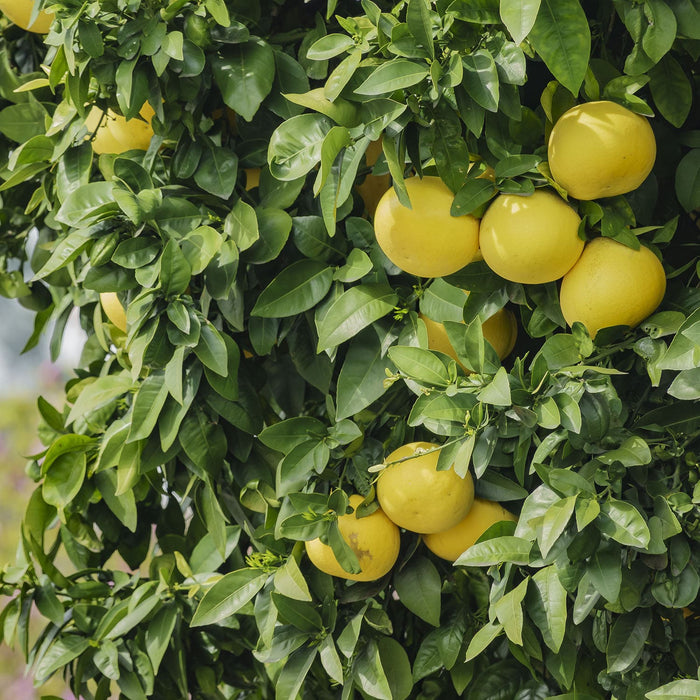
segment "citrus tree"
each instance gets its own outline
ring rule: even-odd
[[[376,0],[171,0],[30,0],[3,3],[0,72],[2,175],[1,293],[37,311],[31,346],[46,328],[57,352],[68,316],[77,309],[89,339],[59,406],[38,398],[44,448],[26,467],[36,484],[21,525],[18,557],[2,574],[4,640],[23,649],[37,684],[60,672],[80,698],[451,698],[675,698],[700,696],[699,548],[700,304],[696,210],[700,205],[700,132],[697,109],[700,8],[696,0]],[[34,608],[46,621],[38,637],[27,632]]]

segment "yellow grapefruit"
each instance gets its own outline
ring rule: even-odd
[[[454,195],[439,177],[428,176],[423,178],[411,177],[405,181],[412,208],[403,207],[392,187],[381,198],[377,206],[374,221],[375,232],[378,243],[389,259],[398,267],[406,272],[422,277],[440,277],[455,272],[471,262],[479,246],[479,221],[471,216],[451,217],[450,210]]]
[[[651,314],[662,301],[666,286],[666,278],[662,264],[652,251],[642,245],[639,250],[634,250],[612,239],[601,237],[593,240],[587,244],[579,260],[563,278],[560,293],[560,304],[566,322],[571,325],[578,320],[584,325],[593,338],[601,328],[618,325],[635,327]]]
[[[97,154],[118,154],[134,149],[147,150],[149,146],[153,132],[151,121],[155,113],[149,103],[145,103],[140,112],[142,119],[136,118],[128,120],[109,109],[106,113],[97,107],[93,107],[86,120],[86,126],[89,132],[94,134],[92,142],[93,151]]]
[[[356,190],[360,195],[365,205],[366,210],[370,217],[374,217],[378,203],[384,193],[388,191],[391,186],[391,178],[389,174],[379,175],[375,175],[368,173],[362,183],[356,186]],[[372,168],[375,164],[382,152],[382,141],[379,139],[370,143],[365,153],[367,167]]]
[[[117,328],[126,334],[127,329],[126,312],[115,292],[104,292],[100,294],[100,302],[104,312],[110,322]]]
[[[390,571],[398,556],[400,545],[400,531],[379,508],[367,517],[358,518],[355,511],[363,500],[362,496],[356,494],[350,496],[349,501],[354,513],[338,516],[338,526],[342,536],[358,558],[362,570],[358,575],[347,572],[336,559],[331,547],[323,543],[317,538],[304,544],[310,560],[320,570],[333,576],[358,581],[371,581],[380,578]]]
[[[377,482],[377,499],[386,515],[398,526],[417,533],[433,533],[448,529],[465,517],[471,507],[474,496],[473,480],[469,473],[463,478],[456,473],[453,464],[448,470],[436,471],[439,451],[427,451],[440,446],[425,442],[415,442],[404,445],[393,452],[386,459],[387,467],[381,472]]]
[[[454,561],[467,549],[474,544],[481,535],[492,525],[501,521],[517,521],[517,518],[498,503],[483,499],[475,498],[472,506],[466,517],[453,527],[443,532],[423,535],[423,541],[432,552],[443,559]]]
[[[555,124],[550,134],[548,145],[549,165],[553,178],[573,197],[584,201],[623,194],[638,188],[649,174],[654,164],[656,155],[656,144],[654,134],[647,119],[611,101],[597,101],[579,105],[565,112]]]
[[[0,11],[7,16],[10,21],[21,28],[35,33],[44,34],[49,31],[54,19],[54,14],[41,10],[34,22],[30,24],[34,4],[34,0],[0,0]]]
[[[484,337],[494,348],[500,359],[504,359],[513,349],[517,336],[517,323],[515,317],[511,311],[506,309],[500,309],[481,324]],[[457,355],[449,340],[445,326],[440,322],[431,319],[423,314],[418,314],[426,326],[428,338],[428,348],[444,353],[459,362]]]
[[[487,210],[481,222],[480,239],[481,252],[486,263],[495,273],[508,280],[528,284],[537,284],[549,282],[559,279],[574,265],[583,250],[584,242],[578,236],[580,217],[561,197],[547,190],[538,189],[530,196],[503,194],[496,197]]]

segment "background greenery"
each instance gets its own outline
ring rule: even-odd
[[[80,363],[60,400],[39,399],[43,448],[27,469],[36,486],[22,524],[20,555],[2,574],[3,590],[16,596],[2,614],[3,637],[24,651],[38,682],[60,672],[83,698],[232,697],[519,698],[670,698],[698,696],[698,468],[700,327],[697,230],[689,214],[700,205],[697,95],[700,6],[690,0],[583,2],[577,0],[353,2],[244,1],[50,0],[58,21],[45,39],[3,24],[0,69],[3,222],[1,291],[36,311],[36,337],[51,319],[53,352],[74,306],[89,334]],[[579,205],[585,237],[609,236],[634,247],[641,240],[662,255],[670,285],[663,306],[637,330],[610,329],[592,341],[581,327],[565,329],[556,286],[506,283],[477,261],[445,280],[420,280],[401,273],[381,254],[356,185],[369,174],[364,150],[383,135],[375,176],[390,172],[399,195],[408,171],[439,175],[455,193],[454,213],[479,210],[498,192],[527,193],[552,183],[546,164],[546,133],[573,103],[604,97],[652,117],[660,153],[652,176],[631,195]],[[317,572],[303,556],[303,541],[324,534],[347,567],[354,564],[333,519],[353,491],[372,497],[370,468],[401,443],[424,438],[445,443],[440,464],[469,459],[481,496],[505,502],[520,522],[491,531],[452,566],[435,558],[408,532],[395,570],[377,582],[350,585]],[[136,117],[147,99],[156,113],[149,150],[95,157],[84,120],[93,104]],[[519,313],[520,333],[514,354],[502,365],[483,339],[478,320],[507,304]],[[428,348],[418,311],[454,314],[468,322],[451,326],[455,344],[472,374]],[[121,333],[103,319],[97,294],[116,290],[127,309],[128,333]],[[477,179],[469,159],[494,166],[496,183]],[[245,190],[244,168],[263,168],[259,188]],[[39,635],[27,633],[32,608],[45,619]],[[472,290],[463,308],[454,302],[455,287]],[[28,251],[28,235],[36,228],[40,245]]]

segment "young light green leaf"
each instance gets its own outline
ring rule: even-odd
[[[528,589],[529,577],[526,577],[518,586],[501,597],[492,607],[493,611],[499,621],[502,625],[508,639],[515,644],[522,646],[523,611],[522,604]]]

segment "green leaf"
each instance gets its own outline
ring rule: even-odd
[[[323,143],[326,136],[333,126],[332,121],[326,116],[319,114],[303,114],[291,118],[282,123],[273,133],[269,143],[268,156],[270,171],[275,178],[285,181],[292,181],[304,176],[320,162]]]
[[[623,673],[629,670],[638,662],[647,641],[652,622],[651,609],[643,608],[630,613],[619,616],[610,630],[606,651],[607,669],[609,673]]]
[[[676,37],[676,19],[673,11],[664,0],[645,0],[643,7],[647,22],[642,37],[642,47],[646,55],[655,63],[659,62],[664,55],[669,51]]]
[[[69,414],[66,423],[70,424],[77,419],[84,419],[91,413],[108,405],[132,389],[133,382],[130,376],[126,371],[118,374],[99,377],[85,387],[76,400]]]
[[[313,603],[289,598],[274,591],[271,594],[271,598],[278,612],[280,621],[284,623],[291,624],[301,631],[311,634],[317,633],[323,628],[323,623],[320,615]]]
[[[526,577],[517,587],[504,595],[492,605],[492,609],[500,623],[501,623],[508,639],[515,644],[522,646],[523,611],[522,604],[528,589],[529,577]]]
[[[261,442],[271,449],[287,454],[295,447],[311,437],[316,437],[320,439],[326,435],[327,429],[323,423],[315,418],[307,416],[299,416],[276,423],[265,428],[258,436]]]
[[[649,71],[650,79],[649,85],[655,105],[664,118],[677,128],[681,128],[690,113],[693,99],[693,92],[691,84],[680,64],[668,53],[662,58],[660,62]]]
[[[336,405],[336,419],[342,419],[352,416],[364,409],[385,393],[384,379],[386,378],[386,370],[391,366],[388,358],[382,354],[383,349],[380,341],[373,329],[366,329],[351,341],[337,381]]]
[[[613,603],[618,600],[622,583],[622,574],[620,552],[619,548],[615,546],[600,546],[590,558],[587,568],[588,575],[593,586],[608,602]]]
[[[210,147],[201,160],[197,169],[194,174],[194,179],[198,186],[207,192],[223,199],[229,199],[235,187],[238,169],[238,157],[236,153],[227,148],[220,146]]]
[[[194,349],[196,355],[203,365],[222,376],[226,376],[228,369],[228,352],[226,343],[221,334],[208,319],[205,319],[201,326],[199,342]]]
[[[391,637],[380,637],[377,642],[380,661],[389,687],[391,700],[407,700],[413,688],[411,666],[407,653],[401,644]]]
[[[540,0],[500,0],[500,16],[504,24],[511,35],[515,44],[521,44],[531,31],[537,17],[540,5]]]
[[[333,276],[332,269],[321,262],[306,259],[298,261],[281,271],[260,294],[250,315],[271,318],[293,316],[311,308],[320,302],[330,289]]]
[[[296,600],[311,602],[312,598],[307,584],[294,557],[290,556],[284,564],[275,573],[273,578],[275,589],[288,598]]]
[[[171,239],[167,243],[164,248],[160,260],[160,272],[159,276],[163,293],[167,296],[172,296],[184,293],[190,281],[192,272],[189,264],[185,256],[176,241]]]
[[[542,0],[534,26],[528,36],[534,47],[556,79],[576,96],[582,84],[587,70],[591,47],[591,36],[587,17],[578,0]]]
[[[565,635],[567,618],[567,593],[560,580],[559,575],[555,566],[548,566],[538,571],[532,578],[533,585],[529,587],[526,608],[528,615],[541,631],[545,643],[555,654],[559,651]]]
[[[395,91],[413,86],[425,79],[429,74],[429,69],[423,64],[402,58],[398,58],[384,63],[375,69],[363,83],[354,90],[357,95],[379,95],[390,94]]]
[[[527,565],[530,560],[530,553],[533,543],[520,537],[510,536],[502,536],[474,544],[455,561],[455,565],[468,566],[489,566],[509,562],[521,565]]]
[[[286,700],[289,698],[296,698],[312,665],[319,650],[317,646],[309,646],[296,650],[291,653],[283,666],[276,683],[275,692],[275,696],[276,700]]]
[[[472,638],[467,648],[465,660],[468,661],[477,657],[490,645],[493,640],[503,632],[503,625],[490,622],[485,625],[476,632]]]
[[[275,70],[274,53],[270,45],[259,39],[232,45],[227,45],[218,53],[212,55],[211,62],[214,78],[220,90],[225,104],[247,121],[251,121],[261,104],[272,88]]]
[[[442,580],[435,566],[426,557],[414,557],[409,563],[394,576],[394,586],[401,602],[413,613],[433,626],[438,627],[440,622]]]
[[[431,59],[434,59],[435,55],[432,32],[431,5],[427,0],[409,0],[407,9],[406,18],[407,25],[410,32],[416,40],[419,46],[425,49]]]
[[[307,51],[307,58],[320,61],[329,59],[341,54],[354,46],[354,42],[352,38],[346,35],[334,33],[323,36],[312,44]]]
[[[48,114],[42,105],[35,100],[29,102],[7,106],[0,111],[0,132],[9,139],[18,143],[24,143],[36,136],[43,136],[46,131],[46,122]]]
[[[700,368],[682,370],[675,378],[669,387],[667,393],[677,399],[688,401],[696,400],[700,398]]]
[[[268,578],[268,574],[256,569],[241,569],[225,575],[206,591],[193,616],[190,626],[195,627],[215,624],[233,615],[255,596]]]
[[[320,319],[316,317],[316,324],[319,338],[318,347],[319,352],[336,346],[354,337],[364,328],[390,312],[394,307],[397,301],[397,296],[390,286],[382,284],[365,284],[348,289],[335,300]]]
[[[114,514],[131,532],[135,532],[138,518],[135,499],[133,491],[128,491],[118,496],[116,495],[118,487],[116,469],[108,469],[97,473],[94,477],[96,485],[102,497],[109,508]]]
[[[451,215],[456,216],[467,215],[472,213],[492,199],[498,191],[495,186],[490,180],[483,178],[469,178],[464,184],[456,193],[450,211]]]
[[[641,437],[633,436],[624,441],[619,448],[604,453],[596,457],[603,463],[609,465],[616,461],[627,467],[649,464],[652,459],[651,451],[647,443]]]
[[[411,379],[426,385],[446,387],[450,384],[450,379],[447,365],[432,351],[410,346],[396,346],[389,348],[388,355],[399,371],[407,375]]]
[[[596,522],[601,532],[622,544],[635,547],[644,548],[649,544],[650,536],[649,528],[641,514],[630,502],[611,499],[601,504],[601,514]]]
[[[373,268],[373,264],[369,256],[362,250],[358,248],[353,248],[348,255],[345,264],[337,269],[333,275],[333,279],[342,282],[348,283],[356,281],[371,272]]]
[[[495,62],[490,52],[485,49],[479,49],[462,58],[464,70],[463,83],[469,95],[475,102],[489,111],[494,112],[498,111],[499,97],[499,80]]]
[[[145,633],[145,649],[151,662],[154,673],[157,673],[165,653],[171,641],[173,632],[179,616],[176,604],[166,604],[160,609],[149,623]]]
[[[670,682],[652,691],[646,693],[644,696],[650,700],[681,700],[685,698],[696,700],[700,695],[700,681],[692,679],[683,679]]]
[[[83,637],[75,635],[65,634],[47,649],[49,650],[40,658],[33,671],[35,675],[38,679],[45,680],[52,674],[59,669],[67,665],[83,653],[89,646],[89,640]]]
[[[479,392],[478,397],[481,402],[497,406],[510,406],[512,402],[508,374],[504,367],[500,367],[490,383]]]
[[[570,496],[556,503],[552,504],[545,514],[538,535],[538,541],[542,555],[545,558],[553,546],[566,527],[573,513],[577,496]]]
[[[134,399],[130,431],[126,442],[135,442],[147,438],[154,430],[168,393],[163,372],[156,372],[149,376],[142,382]]]

